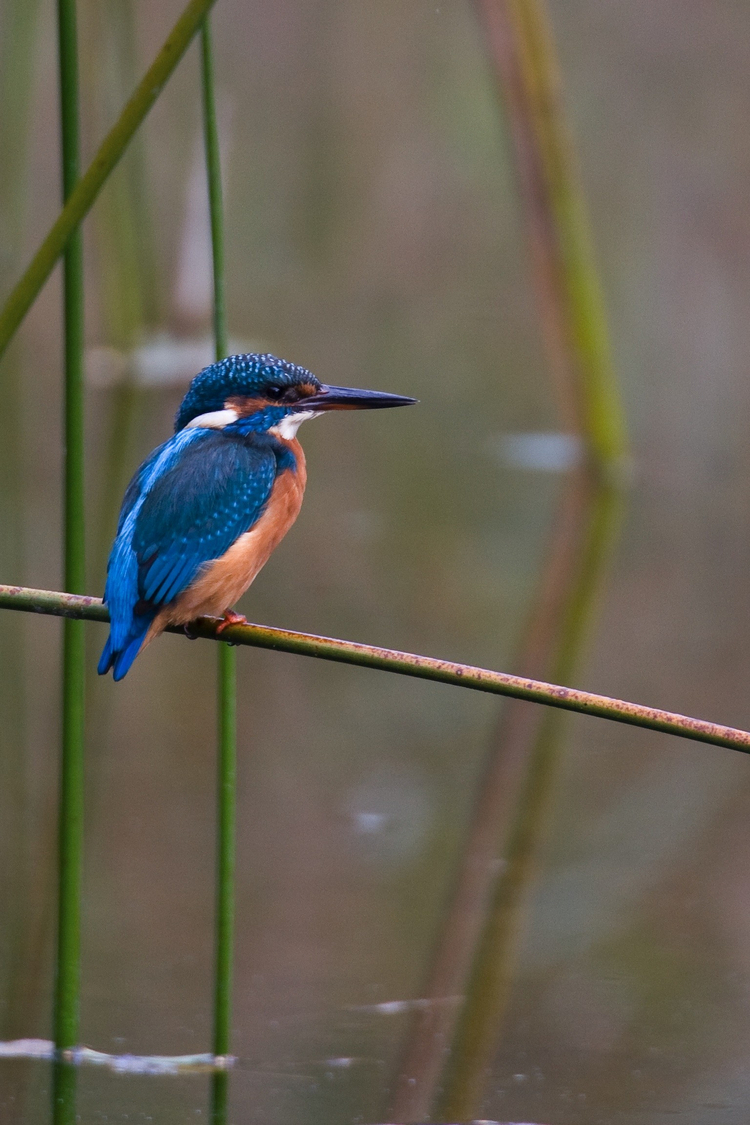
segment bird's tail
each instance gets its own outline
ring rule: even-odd
[[[113,680],[118,681],[124,678],[137,656],[142,646],[146,634],[153,619],[152,615],[144,615],[133,620],[133,625],[122,647],[118,649],[113,648],[112,633],[111,631],[103,650],[97,668],[99,674],[104,675],[113,669]]]

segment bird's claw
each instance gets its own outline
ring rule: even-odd
[[[191,631],[189,627],[189,623],[183,624],[183,631],[185,635],[189,640],[193,640],[198,639],[198,634]]]
[[[247,624],[247,620],[245,616],[234,612],[228,609],[224,614],[222,620],[216,629],[216,637],[220,636],[225,629],[232,625],[242,625]]]

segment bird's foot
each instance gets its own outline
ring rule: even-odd
[[[246,617],[231,610],[226,610],[223,615],[223,619],[217,627],[216,632],[217,638],[228,627],[232,625],[244,624],[248,624]]]
[[[194,640],[198,638],[198,634],[192,632],[189,627],[189,623],[183,624],[183,631],[186,637],[190,640]]]

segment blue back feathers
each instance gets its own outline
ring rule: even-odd
[[[199,437],[187,446],[177,462],[161,474],[152,486],[135,522],[132,544],[139,566],[139,591],[142,600],[158,605],[169,603],[190,584],[206,561],[221,557],[229,548],[259,517],[271,492],[277,471],[272,438],[259,435],[252,443],[237,435],[225,436],[221,431],[198,430]]]
[[[293,454],[273,436],[262,431],[288,413],[282,406],[263,410],[262,427],[238,423],[220,430],[187,425],[200,415],[222,410],[226,399],[234,396],[261,397],[270,385],[284,387],[302,383],[319,385],[308,370],[269,355],[235,355],[207,368],[194,378],[176,416],[174,436],[154,451],[138,469],[126,491],[108,567],[105,601],[110,609],[111,630],[97,669],[102,675],[112,668],[117,681],[128,671],[156,614],[190,585],[206,564],[219,557],[262,516],[278,473],[297,467]]]

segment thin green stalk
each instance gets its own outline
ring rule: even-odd
[[[88,212],[107,178],[120,159],[129,142],[158,97],[163,86],[177,65],[215,0],[190,0],[149,69],[100,147],[89,167],[71,192],[66,204],[25,272],[9,296],[0,315],[0,357],[8,344],[51,272],[71,236]]]
[[[220,638],[233,645],[245,645],[375,669],[527,701],[674,735],[750,754],[750,732],[655,708],[531,678],[355,642],[248,623],[228,626]],[[78,618],[106,623],[110,620],[107,608],[99,598],[0,584],[0,608]],[[199,637],[216,641],[220,619],[202,618],[191,624],[191,630]],[[167,630],[184,638],[184,631],[175,625]]]
[[[62,1060],[58,1059],[53,1066],[53,1125],[75,1125],[80,1119],[77,1114],[76,1108],[77,1066],[69,1059]]]
[[[213,1054],[224,1059],[231,1051],[233,951],[235,898],[234,882],[236,823],[236,653],[226,644],[219,646],[217,698],[218,722],[217,831]],[[213,261],[213,315],[216,359],[220,360],[227,355],[227,339],[224,278],[224,236],[221,173],[210,23],[207,17],[201,28],[201,63],[204,129]],[[212,1120],[217,1124],[226,1120],[228,1099],[228,1079],[226,1073],[216,1072],[212,1079]]]
[[[225,299],[224,228],[220,152],[215,97],[215,91],[210,22],[208,16],[201,26],[201,49],[204,132],[212,247],[213,285],[213,318],[216,360],[224,359],[228,346]]]
[[[64,629],[63,672],[62,750],[59,825],[59,875],[58,932],[54,1024],[56,1049],[63,1050],[76,1046],[78,1034],[80,978],[80,927],[83,833],[85,636],[83,621],[66,620]],[[64,256],[65,443],[64,490],[64,581],[67,592],[81,595],[85,586],[84,523],[84,443],[83,356],[84,305],[82,240],[79,228],[69,237]],[[58,0],[59,51],[63,198],[67,200],[75,188],[79,170],[78,73],[76,0]],[[73,1112],[74,1083],[72,1078],[54,1082],[54,1110],[57,1121],[67,1121]]]
[[[236,829],[236,653],[227,644],[220,644],[218,655],[218,685],[217,698],[218,720],[217,843],[215,942],[213,1052],[216,1057],[227,1057],[231,1051],[232,988],[233,966],[235,841]]]

